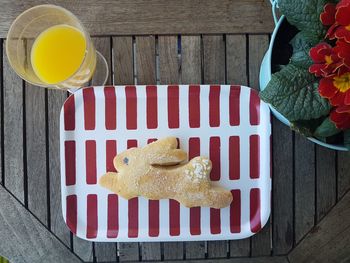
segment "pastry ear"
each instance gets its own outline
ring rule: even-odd
[[[168,150],[163,150],[156,152],[150,152],[147,156],[149,164],[154,165],[174,165],[182,162],[187,159],[187,153],[179,149],[172,149]]]
[[[165,137],[167,138],[160,139],[149,144],[143,148],[144,151],[149,152],[158,152],[159,150],[163,150],[176,149],[178,145],[178,143],[176,137]]]
[[[176,137],[168,137],[163,139],[158,140],[144,147],[143,150],[148,159],[149,164],[154,165],[172,165],[177,164],[187,159],[187,153],[179,149],[176,149],[178,145],[178,141],[177,141]]]

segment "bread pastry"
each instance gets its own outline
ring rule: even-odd
[[[108,172],[99,179],[99,184],[126,199],[130,199],[138,196],[142,196],[152,200],[167,199],[174,199],[187,207],[195,207],[200,206],[204,207],[221,208],[228,206],[232,201],[232,195],[229,191],[221,187],[211,185],[209,177],[212,167],[211,161],[205,157],[196,157],[186,163],[182,163],[187,159],[187,153],[177,148],[177,140],[173,137],[168,137],[149,144],[143,148],[131,148],[117,155],[114,159],[114,165],[118,172]]]

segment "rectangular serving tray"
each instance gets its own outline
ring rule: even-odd
[[[215,85],[160,85],[156,86],[117,86],[84,88],[77,91],[66,100],[60,114],[60,140],[62,208],[64,220],[71,231],[79,237],[86,240],[111,242],[120,241],[183,241],[240,239],[248,237],[259,231],[266,223],[270,214],[271,183],[270,168],[270,153],[271,133],[270,114],[268,106],[261,102],[256,91],[243,86]],[[190,158],[200,155],[207,156],[214,162],[211,177],[213,184],[218,184],[232,191],[233,201],[229,207],[218,209],[199,207],[189,209],[172,200],[148,200],[142,197],[126,200],[98,185],[98,178],[108,171],[114,171],[112,160],[117,153],[136,146],[143,146],[155,139],[175,135],[179,140],[180,147],[189,153]]]

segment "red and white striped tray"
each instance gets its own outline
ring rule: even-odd
[[[259,231],[267,221],[270,213],[271,178],[270,173],[270,139],[271,131],[269,107],[261,102],[256,91],[242,86],[220,86],[196,85],[159,86],[120,86],[85,88],[77,91],[67,99],[61,111],[60,126],[62,210],[65,221],[70,230],[80,238],[95,241],[174,241],[234,239],[246,238]],[[141,197],[129,200],[125,200],[97,184],[98,178],[106,172],[115,170],[111,161],[117,153],[136,146],[143,146],[155,139],[168,136],[178,136],[182,150],[188,151],[190,159],[198,155],[208,156],[213,161],[212,181],[231,190],[233,197],[233,203],[225,209],[195,208],[189,209],[172,200],[151,201]]]

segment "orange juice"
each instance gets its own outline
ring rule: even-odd
[[[63,25],[57,25],[49,28],[44,31],[36,38],[31,50],[31,63],[35,73],[40,80],[48,84],[55,84],[66,80],[74,74],[79,68],[83,62],[86,51],[86,47],[87,43],[83,32],[74,27],[62,24]]]

